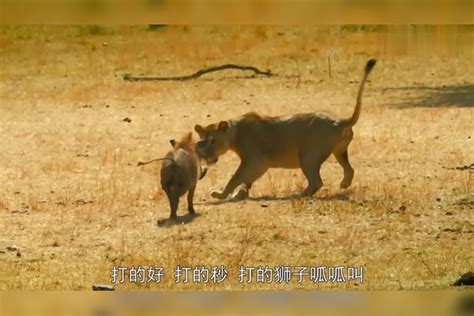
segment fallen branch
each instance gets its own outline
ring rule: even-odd
[[[452,167],[448,168],[450,167],[443,167],[444,169],[453,170],[462,170],[460,171],[467,170],[474,170],[474,163],[472,163],[468,165],[467,164],[462,166]]]
[[[196,79],[207,73],[223,70],[230,69],[235,69],[245,71],[247,70],[252,71],[257,75],[261,75],[269,77],[272,76],[276,76],[270,70],[262,71],[255,67],[251,66],[247,66],[232,64],[224,64],[226,65],[215,66],[203,69],[196,72],[190,75],[183,76],[169,77],[142,76],[135,76],[128,74],[123,75],[123,80],[134,81],[182,81]]]

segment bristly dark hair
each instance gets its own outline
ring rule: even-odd
[[[366,73],[370,72],[375,65],[377,61],[375,60],[377,59],[372,59],[368,60],[368,61],[366,65],[365,70]]]

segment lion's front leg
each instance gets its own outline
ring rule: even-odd
[[[211,190],[211,192],[210,192],[212,197],[218,199],[224,199],[226,198],[228,194],[226,195],[225,196],[224,191],[218,190]]]
[[[250,187],[248,187],[244,184],[240,184],[237,191],[231,197],[232,201],[237,201],[242,200],[247,198],[249,194]],[[211,191],[211,196],[218,199],[224,199],[226,198],[228,194],[226,195],[225,196],[224,191],[214,190]],[[234,190],[229,193],[229,194],[236,190],[234,188]]]
[[[262,176],[268,168],[263,162],[246,161],[242,161],[239,167],[236,172],[226,186],[223,191],[217,191],[215,190],[211,192],[211,196],[218,199],[224,199],[228,197],[237,187],[243,184],[246,187],[241,189],[236,196],[238,195],[239,199],[245,199],[248,195],[248,191],[251,187],[252,183]]]
[[[230,180],[227,184],[223,191],[215,190],[211,191],[211,196],[214,198],[220,199],[224,199],[228,197],[235,189],[238,186],[243,183],[244,174],[249,172],[245,170],[249,168],[248,164],[247,164],[243,162],[242,161],[237,170]]]

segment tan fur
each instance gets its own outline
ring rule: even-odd
[[[308,181],[306,189],[302,192],[302,196],[312,196],[323,184],[320,175],[320,166],[332,153],[344,170],[344,177],[340,185],[343,189],[349,187],[354,175],[354,171],[349,162],[347,148],[353,137],[352,126],[357,122],[360,115],[363,90],[368,75],[375,64],[376,60],[369,60],[366,65],[363,78],[361,82],[353,115],[347,119],[338,119],[325,114],[309,113],[275,117],[265,116],[252,112],[228,121],[224,121],[206,126],[196,125],[195,130],[200,136],[201,140],[198,144],[198,154],[209,163],[216,163],[219,156],[230,150],[234,151],[241,159],[241,164],[222,192],[213,190],[212,197],[223,199],[233,192],[237,187],[242,185],[243,189],[238,192],[237,197],[242,198],[248,196],[248,192],[254,181],[261,177],[270,168],[301,168]]]

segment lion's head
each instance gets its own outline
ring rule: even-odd
[[[204,127],[200,125],[195,125],[195,131],[200,135],[200,141],[198,141],[196,147],[196,151],[201,158],[205,159],[208,164],[215,164],[220,156],[227,152],[230,148],[231,136],[230,126],[229,122],[225,121],[221,121],[221,122],[209,125]]]

